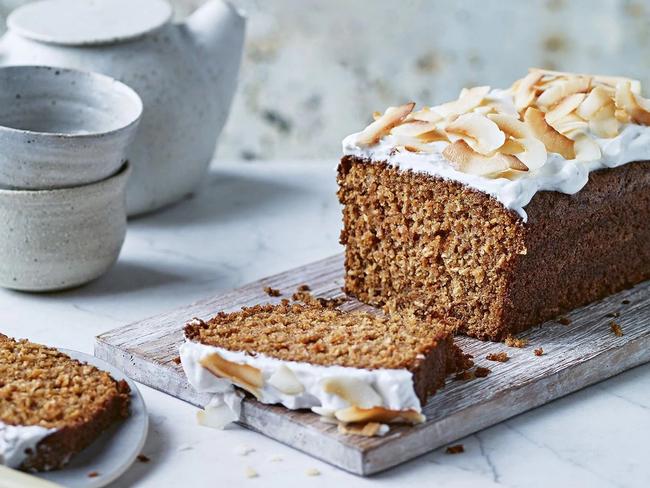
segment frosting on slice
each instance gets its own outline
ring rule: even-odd
[[[229,422],[239,419],[242,396],[235,390],[235,386],[250,392],[262,403],[283,405],[290,409],[309,409],[324,417],[346,423],[363,422],[394,422],[417,423],[424,421],[419,400],[414,390],[412,373],[405,369],[366,369],[338,366],[323,366],[300,362],[284,361],[261,354],[252,355],[239,351],[233,351],[187,340],[180,347],[181,363],[190,384],[199,392],[212,394],[212,399],[200,415],[200,423],[221,428]]]

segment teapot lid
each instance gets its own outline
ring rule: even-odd
[[[43,0],[24,5],[13,11],[7,19],[7,25],[10,30],[24,37],[43,42],[64,45],[91,45],[104,44],[128,40],[141,36],[166,24],[172,16],[172,7],[164,0]]]

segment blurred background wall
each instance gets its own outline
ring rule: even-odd
[[[289,159],[336,158],[340,152],[340,141],[347,134],[361,129],[368,121],[372,112],[405,101],[432,104],[456,97],[461,87],[476,84],[504,87],[525,74],[528,66],[626,75],[640,79],[650,88],[650,1],[646,0],[311,0],[232,0],[235,5],[249,12],[248,34],[238,93],[218,150],[220,159]],[[177,17],[182,18],[205,0],[173,0]],[[0,17],[11,10],[27,0],[0,0]]]

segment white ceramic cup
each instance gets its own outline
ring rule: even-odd
[[[100,181],[116,173],[123,164],[125,151],[135,134],[143,109],[142,101],[136,92],[123,83],[101,74],[65,69],[37,66],[9,66],[0,69],[0,187],[12,189],[50,189],[71,187]]]
[[[0,286],[25,291],[51,291],[75,287],[99,277],[117,260],[126,234],[126,184],[130,170],[127,162],[115,175],[96,183],[69,188],[49,190],[16,190],[0,189],[0,220],[2,227],[0,234]]]

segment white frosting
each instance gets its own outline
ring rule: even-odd
[[[323,385],[326,380],[335,379],[342,379],[350,384],[358,384],[358,390],[374,389],[373,401],[357,407],[368,408],[378,406],[393,410],[411,410],[421,412],[420,402],[414,390],[412,373],[405,369],[377,369],[371,370],[349,367],[316,365],[302,362],[284,361],[260,354],[252,355],[242,352],[228,350],[187,340],[180,348],[181,363],[189,382],[198,392],[211,393],[216,396],[211,402],[212,406],[230,405],[231,411],[239,407],[240,397],[235,397],[235,390],[230,380],[216,377],[200,364],[201,359],[211,354],[216,353],[226,360],[234,363],[250,365],[260,370],[264,379],[264,384],[260,390],[258,400],[268,404],[281,404],[290,409],[311,409],[322,416],[332,416],[334,412],[352,406],[349,402],[339,396],[325,391]],[[284,393],[271,384],[278,383],[271,378],[283,374],[283,368],[287,368],[303,386],[302,392],[291,394]]]
[[[56,429],[50,429],[39,426],[16,426],[10,425],[0,422],[0,465],[4,465],[12,468],[18,468],[28,456],[27,451],[35,452],[37,444],[44,438],[52,433],[56,432]]]
[[[383,162],[399,168],[455,181],[493,196],[507,208],[515,211],[527,222],[527,215],[524,208],[538,191],[555,191],[567,194],[575,194],[585,186],[590,172],[607,168],[614,168],[633,161],[650,160],[650,127],[633,124],[627,124],[616,138],[605,139],[592,136],[600,147],[602,155],[599,160],[587,162],[565,159],[558,154],[549,152],[547,163],[537,170],[518,174],[514,179],[492,178],[468,174],[455,170],[443,156],[442,151],[449,144],[443,141],[429,144],[434,148],[435,153],[417,153],[405,151],[394,151],[395,145],[394,137],[389,135],[384,137],[375,145],[364,147],[356,146],[355,141],[358,134],[353,134],[343,139],[343,153],[378,162]],[[505,112],[516,113],[511,96],[506,90],[492,90],[487,98],[499,101]]]

